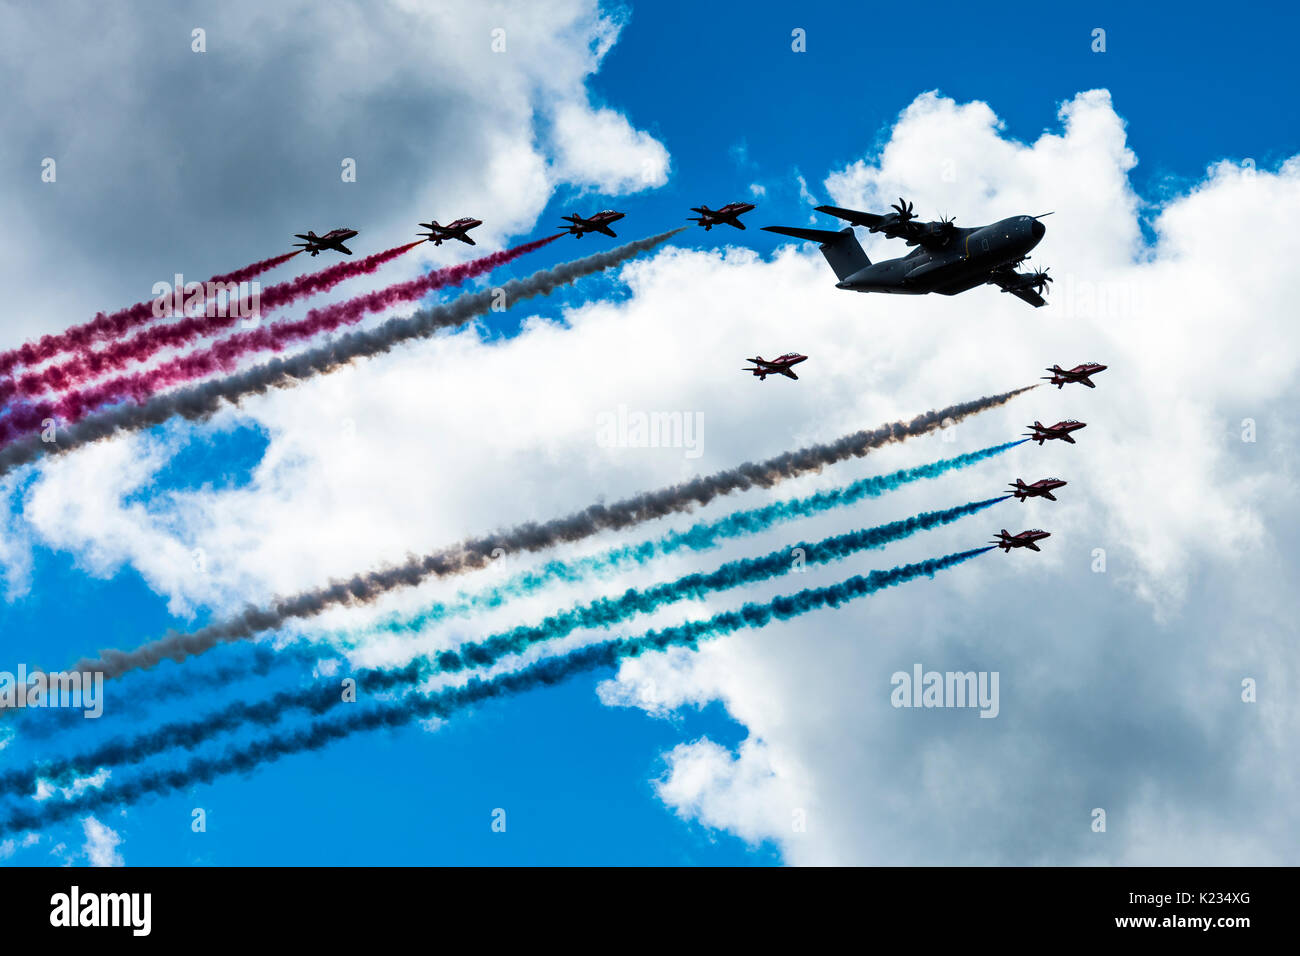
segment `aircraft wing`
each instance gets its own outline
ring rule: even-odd
[[[914,220],[887,223],[881,231],[887,238],[904,239],[909,246],[919,245],[931,251],[936,251],[946,248],[952,240],[951,223],[921,222]],[[855,225],[876,229],[890,217],[833,206],[818,206],[817,210],[834,216]]]
[[[1044,306],[1046,303],[1045,299],[1035,291],[1027,289],[1021,289],[1019,290],[1008,290],[1015,296],[1036,308]]]
[[[455,237],[461,240],[461,241],[471,245],[476,245],[475,241],[467,235],[459,235]]]
[[[603,224],[599,224],[594,226],[595,229],[605,235],[616,238],[618,237],[615,232],[607,226]]]
[[[876,226],[886,218],[881,215],[831,206],[818,206],[815,210],[837,217],[853,224],[870,228]]]
[[[334,246],[337,250],[346,255],[352,255],[351,250],[346,247],[342,242],[338,242]]]
[[[741,230],[745,230],[746,226],[736,218],[724,220],[727,224],[731,225]]]
[[[1017,274],[1013,272],[1005,277],[995,272],[988,281],[996,285],[1020,299],[1037,308],[1045,305],[1046,301],[1040,294],[1031,289],[1010,287],[1010,280],[1015,278]]]
[[[797,380],[798,377],[791,368],[782,369],[780,373],[792,379]]]
[[[1025,547],[1026,547],[1037,552],[1041,552],[1041,549],[1037,546],[1035,542],[1030,541],[1026,543]]]

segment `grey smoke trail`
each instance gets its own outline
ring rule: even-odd
[[[160,395],[141,404],[124,403],[91,415],[56,432],[57,441],[45,442],[39,434],[23,437],[0,448],[0,475],[47,454],[58,454],[126,432],[142,430],[178,416],[191,420],[205,420],[226,404],[236,404],[245,397],[296,384],[301,380],[334,371],[356,360],[385,353],[403,341],[427,337],[444,328],[460,325],[489,311],[503,300],[509,304],[550,293],[560,286],[621,263],[664,242],[687,227],[683,227],[507,282],[501,289],[463,295],[451,302],[387,321],[371,330],[357,330],[322,346],[282,358],[277,358],[232,375]]]
[[[920,414],[907,423],[897,422],[850,434],[835,441],[785,453],[760,463],[744,463],[734,468],[610,504],[596,504],[574,514],[542,523],[527,523],[505,531],[469,540],[393,567],[361,573],[348,580],[279,600],[269,608],[249,608],[238,616],[189,633],[173,632],[130,651],[103,650],[99,659],[84,659],[77,664],[78,669],[102,672],[107,680],[139,668],[150,668],[167,659],[179,661],[218,646],[282,626],[287,620],[313,616],[332,606],[364,604],[391,590],[416,585],[431,577],[443,577],[486,567],[495,549],[511,552],[540,550],[609,530],[616,530],[708,503],[718,496],[755,487],[768,488],[785,479],[820,471],[824,466],[868,454],[871,450],[925,433],[1002,404],[1036,386],[1029,386]]]

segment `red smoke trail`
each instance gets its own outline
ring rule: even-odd
[[[0,379],[0,402],[6,402],[16,395],[35,396],[48,391],[61,391],[81,385],[108,372],[120,369],[133,362],[142,361],[158,351],[217,333],[231,327],[240,320],[240,302],[227,302],[226,315],[191,316],[155,325],[126,340],[114,343],[100,351],[84,351],[68,361],[9,380]],[[423,239],[357,260],[338,263],[318,272],[301,275],[291,280],[273,285],[260,293],[258,307],[262,314],[290,304],[301,298],[328,290],[347,279],[374,272],[382,265],[421,244]],[[250,267],[209,281],[246,281],[249,270],[256,267]],[[152,315],[152,301],[146,308]]]
[[[121,376],[80,391],[71,391],[54,402],[18,405],[0,423],[0,446],[22,435],[41,430],[43,420],[53,417],[61,426],[73,423],[100,407],[124,400],[143,402],[163,388],[218,372],[232,372],[241,356],[260,351],[281,351],[289,344],[360,321],[368,313],[379,312],[403,302],[416,301],[429,292],[477,277],[556,240],[560,235],[553,235],[382,289],[343,302],[309,311],[303,320],[237,333],[206,349],[185,355],[134,375]]]
[[[209,281],[215,283],[237,283],[250,280],[261,274],[286,262],[303,251],[302,249],[259,262],[227,274],[212,277]]]
[[[153,299],[110,314],[99,313],[89,322],[58,333],[47,334],[36,342],[25,343],[16,349],[0,353],[0,375],[8,375],[19,365],[36,365],[64,351],[84,348],[97,341],[118,336],[153,319]],[[286,262],[303,250],[299,250],[257,262],[232,273],[213,277],[207,282],[221,283],[246,281]]]

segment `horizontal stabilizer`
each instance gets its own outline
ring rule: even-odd
[[[871,265],[870,260],[854,235],[851,226],[839,231],[819,230],[806,228],[772,226],[763,228],[764,230],[803,239],[819,242],[821,251],[835,273],[838,279],[842,281]]]
[[[836,242],[844,231],[821,230],[809,228],[772,226],[762,228],[767,231],[802,239],[814,241],[825,244]]]

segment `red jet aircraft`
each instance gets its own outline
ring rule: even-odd
[[[700,217],[686,217],[700,224],[708,231],[715,225],[724,223],[745,231],[745,225],[739,221],[739,216],[757,207],[752,203],[734,202],[726,205],[717,210],[710,210],[708,206],[692,207],[692,211],[700,214]]]
[[[314,257],[326,249],[331,249],[350,256],[352,252],[342,243],[358,235],[357,231],[345,227],[332,230],[323,236],[318,236],[311,230],[306,234],[295,234],[295,238],[306,240],[302,243],[295,243],[294,247],[301,247],[310,253]]]
[[[1044,426],[1036,420],[1030,427],[1032,432],[1026,434],[1030,439],[1038,442],[1042,446],[1046,440],[1062,440],[1069,443],[1075,443],[1074,439],[1070,437],[1070,433],[1086,427],[1085,423],[1068,419],[1051,426]]]
[[[616,234],[610,229],[608,224],[622,219],[626,214],[612,210],[604,210],[596,213],[587,220],[577,215],[561,216],[567,223],[562,229],[580,238],[590,232],[598,232],[616,238]]]
[[[773,360],[764,360],[760,355],[746,360],[754,363],[756,367],[742,369],[763,380],[770,374],[780,374],[795,380],[799,377],[791,370],[793,366],[807,360],[808,356],[795,353],[787,353]]]
[[[1014,548],[1026,548],[1038,552],[1042,550],[1034,543],[1051,535],[1047,532],[1036,529],[1024,531],[1013,536],[1003,528],[991,543],[1003,549],[1005,554]]]
[[[1085,363],[1068,370],[1063,370],[1058,364],[1046,370],[1054,374],[1043,378],[1060,389],[1067,383],[1081,383],[1090,388],[1096,388],[1095,384],[1090,380],[1090,376],[1106,370],[1108,366],[1094,363]]]
[[[458,219],[442,227],[436,220],[426,223],[419,223],[422,228],[428,230],[430,234],[421,236],[428,241],[432,241],[435,246],[440,246],[442,242],[455,239],[471,245],[476,245],[475,241],[467,235],[468,231],[481,225],[483,221],[468,217]]]
[[[1046,478],[1027,485],[1019,478],[1009,486],[1015,490],[1011,493],[1022,502],[1031,497],[1041,497],[1053,501],[1058,499],[1050,492],[1066,485],[1066,481],[1054,478]]]

